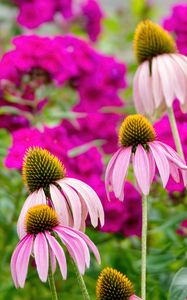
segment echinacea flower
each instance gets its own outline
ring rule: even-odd
[[[115,269],[108,267],[103,269],[98,278],[96,286],[96,294],[97,300],[113,300],[117,299],[122,300],[120,299],[127,300],[140,300],[142,299],[137,296],[136,297],[134,290],[133,285],[129,279],[124,275],[120,272]]]
[[[176,182],[180,182],[180,173],[182,176],[185,183],[187,167],[185,163],[177,153],[168,145],[160,141],[156,140],[156,133],[153,127],[145,117],[137,114],[138,115],[131,115],[125,118],[120,128],[119,137],[120,149],[114,154],[107,167],[105,181],[107,191],[109,195],[110,187],[111,187],[115,195],[119,200],[123,201],[124,197],[124,185],[129,165],[132,162],[134,173],[139,190],[145,195],[149,194],[151,184],[155,175],[156,167],[157,167],[159,173],[164,187],[165,187],[171,175]]]
[[[171,108],[174,100],[178,97],[182,111],[187,111],[187,59],[184,55],[177,53],[175,42],[169,34],[163,28],[147,20],[140,23],[136,29],[134,41],[134,48],[138,63],[140,64],[134,78],[134,100],[136,109],[138,113],[147,114],[151,115],[158,109]]]
[[[85,226],[85,221],[89,213],[91,223],[95,228],[98,224],[98,218],[100,221],[102,227],[104,223],[104,213],[102,205],[99,198],[93,189],[85,183],[77,179],[66,177],[66,172],[64,167],[60,160],[45,149],[37,147],[32,147],[28,149],[24,158],[23,169],[23,179],[30,193],[23,206],[18,221],[18,234],[21,239],[24,232],[24,221],[27,210],[31,207],[38,204],[47,204],[51,205],[62,219],[63,225],[70,225],[75,228],[83,230]]]
[[[56,267],[56,259],[58,262],[63,279],[66,279],[67,275],[67,266],[65,254],[63,249],[55,238],[57,236],[58,238],[67,249],[70,255],[77,266],[80,273],[84,274],[86,266],[88,269],[90,262],[90,256],[88,247],[92,250],[99,264],[100,262],[100,256],[96,247],[93,243],[84,233],[69,227],[60,225],[60,221],[55,211],[47,205],[36,205],[28,210],[25,220],[25,234],[14,250],[11,260],[11,271],[13,280],[16,288],[20,287],[23,288],[24,286],[28,270],[29,259],[31,255],[34,255],[38,274],[41,281],[46,282],[48,275],[49,264],[51,264],[52,271],[54,274]]]

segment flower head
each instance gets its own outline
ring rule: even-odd
[[[46,188],[51,184],[55,183],[56,181],[64,178],[65,176],[65,168],[59,159],[46,150],[38,147],[30,147],[27,151],[24,158],[22,173],[23,175],[23,179],[28,188],[30,192],[33,192],[41,188]]]
[[[146,119],[146,118],[139,115],[133,115],[126,118],[122,124],[119,133],[120,149],[114,154],[107,167],[105,181],[107,191],[109,194],[110,187],[114,192],[115,196],[122,201],[124,197],[124,186],[129,165],[132,160],[132,163],[136,180],[138,189],[145,195],[149,194],[151,184],[155,175],[156,166],[160,174],[164,187],[165,187],[171,175],[175,181],[180,181],[180,171],[182,175],[185,183],[186,179],[186,173],[187,167],[185,163],[175,151],[168,145],[156,140],[156,134],[151,124]]]
[[[98,300],[112,300],[117,299],[122,300],[120,299],[127,300],[133,300],[137,299],[141,299],[134,295],[134,289],[133,285],[129,279],[124,275],[115,269],[107,267],[108,268],[103,269],[98,278],[96,288],[96,296]]]
[[[88,250],[88,246],[92,251],[100,264],[100,258],[99,253],[96,247],[88,237],[83,233],[72,228],[60,225],[60,221],[55,211],[47,205],[38,205],[29,209],[24,220],[25,224],[25,234],[14,250],[11,260],[11,273],[16,287],[24,287],[27,274],[29,261],[31,254],[33,254],[35,259],[37,271],[42,282],[47,282],[49,264],[51,264],[53,274],[56,269],[56,259],[58,262],[63,279],[66,279],[67,273],[67,265],[64,251],[54,236],[54,235],[58,237],[66,248],[77,266],[81,274],[84,274],[86,267],[89,267],[90,259],[90,255]]]
[[[119,141],[121,145],[121,146],[126,147],[131,146],[135,148],[140,144],[143,146],[150,142],[154,141],[156,137],[156,134],[154,129],[147,119],[144,116],[136,114],[138,115],[130,115],[124,119],[119,131]]]
[[[33,206],[39,204],[48,204],[53,207],[61,218],[64,225],[70,225],[78,229],[84,230],[85,225],[85,221],[88,215],[90,216],[91,222],[95,228],[98,224],[98,218],[103,227],[104,221],[104,212],[100,200],[94,190],[87,184],[77,179],[66,177],[65,168],[58,158],[53,155],[48,151],[39,147],[33,147],[28,150],[24,158],[23,169],[23,178],[31,193],[26,200],[22,208],[18,221],[18,233],[21,238],[24,235],[25,231],[23,224],[28,209]]]
[[[140,65],[135,75],[134,82],[134,98],[135,106],[138,112],[138,113],[149,114],[153,114],[156,109],[164,109],[167,107],[171,107],[175,98],[179,99],[181,106],[184,111],[187,109],[187,91],[186,87],[187,77],[187,58],[177,52],[175,43],[171,36],[158,25],[146,20],[139,24],[135,33],[134,42],[134,49],[137,60]]]
[[[136,29],[134,37],[134,50],[138,63],[141,63],[147,60],[151,60],[154,57],[162,54],[171,53],[176,53],[176,46],[174,41],[171,35],[160,26],[154,23],[149,20],[146,20],[139,23]]]

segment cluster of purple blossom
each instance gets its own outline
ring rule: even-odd
[[[176,42],[178,49],[182,54],[187,55],[187,4],[184,0],[183,2],[173,5],[170,15],[166,18],[164,20],[163,24],[164,28],[170,32],[172,32],[174,33],[176,38]]]
[[[59,16],[61,17],[58,22],[60,27],[66,31],[68,31],[71,24],[75,22],[81,25],[82,29],[87,32],[89,37],[92,41],[96,41],[101,30],[101,22],[103,18],[103,13],[99,3],[95,0],[37,0],[26,1],[20,0],[13,0],[19,8],[19,12],[17,20],[20,25],[30,29],[36,28],[42,24],[48,22],[52,22],[57,21]]]
[[[14,39],[13,42],[15,49],[9,51],[4,54],[0,62],[0,72],[1,100],[0,105],[4,106],[8,105],[17,109],[23,115],[25,111],[33,112],[40,112],[42,108],[46,103],[48,99],[36,99],[36,91],[42,85],[68,86],[76,91],[80,102],[72,109],[82,112],[97,112],[102,108],[106,106],[122,106],[123,102],[118,95],[119,89],[127,87],[124,76],[126,71],[125,65],[118,62],[115,58],[104,55],[94,50],[84,41],[71,35],[63,36],[59,36],[52,38],[33,35],[27,36],[23,35]],[[22,116],[20,118],[12,116],[8,116],[6,123],[9,130],[24,126],[28,125],[28,120]],[[0,119],[0,126],[4,127],[4,115]],[[11,100],[12,97],[17,99],[17,103]],[[103,114],[99,114],[97,118],[102,118]],[[21,47],[24,43],[25,47]]]
[[[95,140],[101,140],[102,149],[108,154],[113,153],[117,148],[117,125],[121,119],[121,115],[115,112],[115,108],[122,106],[123,102],[118,95],[119,90],[126,87],[125,75],[126,69],[125,65],[116,61],[113,57],[104,55],[95,51],[85,42],[73,36],[69,36],[49,38],[33,35],[16,37],[13,41],[15,48],[4,54],[0,62],[1,94],[1,108],[8,105],[19,110],[19,115],[5,114],[0,116],[0,127],[5,127],[12,132],[13,142],[6,160],[6,167],[21,169],[23,156],[27,148],[34,145],[44,147],[64,161],[73,176],[84,180],[97,190],[102,200],[106,205],[106,197],[102,178],[103,172],[103,164],[101,154],[96,147],[90,146],[88,150],[70,159],[70,151],[74,148],[82,145],[91,143]],[[72,107],[74,111],[84,113],[84,117],[77,118],[75,123],[65,120],[58,126],[51,128],[45,127],[42,132],[32,127],[24,112],[39,113],[49,99],[39,99],[36,106],[31,105],[35,100],[35,94],[38,87],[50,84],[57,86],[64,86],[75,89],[79,97],[79,103]],[[116,201],[110,208],[105,205],[106,210],[106,221],[104,230],[114,232],[118,231],[123,233],[140,235],[141,225],[140,227],[141,213],[140,196],[134,191],[136,197],[132,197],[137,204],[138,209],[130,212],[129,208],[131,199],[127,200],[127,206]],[[18,103],[9,101],[10,96],[17,97]],[[123,218],[119,218],[120,207],[124,210]],[[111,218],[118,220],[118,225],[112,223]],[[107,121],[108,125],[104,130],[99,130],[105,126]],[[132,222],[138,217],[139,222]],[[124,231],[123,223],[127,224]],[[101,110],[113,107],[107,111]]]

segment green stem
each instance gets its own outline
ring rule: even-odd
[[[175,143],[178,154],[182,157],[181,158],[185,160],[183,151],[180,138],[179,133],[177,127],[176,121],[173,109],[172,107],[170,108],[168,107],[167,109],[170,122],[172,133]]]
[[[147,198],[148,197],[144,196],[142,198],[142,257],[141,266],[142,264],[141,271],[141,296],[142,300],[146,300],[146,265],[147,247]]]
[[[48,280],[51,292],[52,300],[58,300],[58,298],[55,285],[54,277],[52,271],[51,264],[49,261],[49,271]]]
[[[71,258],[72,263],[74,267],[75,275],[76,273],[76,278],[80,287],[83,297],[84,300],[90,300],[90,297],[87,290],[85,283],[83,278],[79,272],[78,268],[77,267],[77,266]]]

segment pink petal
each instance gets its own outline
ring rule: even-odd
[[[51,248],[53,252],[57,259],[61,272],[63,278],[66,279],[67,275],[67,265],[65,256],[64,252],[62,248],[53,236],[51,236],[46,230],[45,234]]]
[[[67,233],[71,231],[71,232],[75,232],[74,233],[79,235],[86,243],[92,251],[94,254],[98,263],[100,264],[101,262],[100,255],[98,250],[94,243],[89,239],[89,237],[82,232],[77,230],[76,229],[64,226],[63,227],[63,231],[64,229]]]
[[[16,262],[16,266],[17,280],[20,287],[23,288],[25,283],[26,276],[28,271],[28,266],[31,253],[32,249],[34,236],[33,235],[29,235],[22,246],[18,254]]]
[[[60,183],[60,187],[61,187],[64,194],[67,200],[69,205],[70,205],[73,217],[74,223],[74,227],[78,229],[80,228],[81,222],[81,203],[78,195],[70,186],[63,182],[63,179]]]
[[[161,148],[159,144],[153,142],[149,142],[151,143],[148,143],[151,151],[155,160],[157,167],[163,183],[164,188],[165,187],[168,181],[170,174],[170,168],[169,163],[163,151],[162,150],[162,146]]]
[[[88,214],[88,210],[86,205],[84,201],[81,200],[81,205],[82,203],[81,209],[81,213],[82,217],[80,229],[79,230],[84,232],[85,230],[86,225],[85,222],[86,219]],[[72,227],[74,226],[70,226],[68,227]]]
[[[168,145],[159,141],[157,141],[153,142],[159,144],[162,148],[162,152],[163,150],[166,156],[167,156],[170,161],[171,161],[177,166],[181,169],[186,170],[187,170],[187,167],[185,163],[182,159],[177,152]]]
[[[71,237],[71,241],[76,242],[78,244],[78,248],[80,249],[81,254],[83,254],[83,259],[86,264],[87,267],[89,267],[90,261],[90,256],[87,244],[86,243],[80,236],[76,232],[72,232],[72,231],[67,232],[67,230],[65,230],[64,232],[63,227],[60,226],[56,229],[59,230],[62,234],[63,236],[65,233],[66,238],[68,235],[68,240],[70,235]]]
[[[140,145],[138,145],[134,156],[134,161],[133,165],[136,178],[139,186],[144,195],[148,195],[149,194],[150,186],[150,171],[148,155],[147,154],[143,147]]]
[[[171,75],[170,72],[166,63],[165,62],[167,59],[168,54],[165,54],[157,56],[157,64],[160,77],[162,86],[162,88],[166,103],[168,107],[171,107],[175,96],[172,84],[173,84],[173,77],[172,79],[173,73]],[[170,64],[169,60],[168,63]]]
[[[161,104],[164,99],[163,92],[160,79],[158,67],[157,62],[157,57],[154,57],[152,60],[152,87],[154,99],[155,105],[157,109]]]
[[[25,242],[26,241],[27,241],[30,236],[30,235],[27,234],[24,238],[20,240],[20,241],[16,247],[12,255],[11,260],[11,272],[14,283],[17,289],[19,286],[19,284],[17,278],[17,273],[16,268],[17,258],[20,251],[20,250]]]
[[[58,215],[62,224],[65,225],[69,226],[69,214],[67,206],[66,200],[59,189],[54,185],[52,183],[50,186],[50,193],[52,202],[54,206],[54,208]]]
[[[172,66],[171,71],[174,78],[174,85],[173,87],[175,91],[175,94],[177,98],[181,103],[181,104],[185,104],[184,103],[187,98],[187,92],[186,94],[187,89],[186,86],[187,78],[184,73],[179,64],[174,60],[172,55],[169,55],[168,59],[169,58]],[[186,66],[187,68],[187,63]]]
[[[100,221],[102,227],[104,224],[104,211],[100,200],[96,193],[90,186],[83,182],[77,179],[71,178],[65,178],[64,181],[66,183],[70,186],[74,188],[78,194],[80,194],[88,209],[89,214],[91,219],[91,223],[92,223],[94,227],[96,227],[98,223],[98,219],[99,217]]]
[[[48,245],[45,237],[43,233],[38,233],[35,238],[34,243],[34,254],[37,270],[41,281],[46,282],[48,274],[49,262],[48,258],[49,254],[48,249]]]
[[[55,233],[56,231],[62,241],[66,246],[69,252],[77,266],[81,274],[84,274],[85,270],[85,264],[89,267],[90,257],[88,249],[87,250],[88,253],[87,253],[85,258],[85,252],[83,247],[82,246],[82,240],[81,242],[74,237],[71,236],[67,234],[63,230],[59,228],[55,228]]]
[[[142,64],[141,74],[139,78],[139,91],[141,99],[144,104],[145,112],[148,114],[152,115],[154,111],[155,106],[154,101],[154,99],[152,91],[152,80],[150,74],[150,70],[149,63],[150,62],[146,61]]]
[[[108,200],[110,200],[110,198],[109,193],[110,193],[109,189],[111,181],[111,176],[113,171],[114,165],[119,154],[122,150],[122,148],[120,148],[112,157],[108,164],[107,169],[106,167],[105,178],[105,187],[107,195]]]
[[[147,153],[149,161],[150,173],[150,184],[151,184],[155,175],[155,161],[153,156],[151,152],[150,151]]]
[[[135,295],[131,295],[133,296],[130,296],[129,300],[142,300],[142,299]]]
[[[25,228],[24,223],[25,225],[25,219],[28,209],[38,204],[46,204],[46,198],[43,189],[39,189],[38,191],[34,192],[28,196],[24,203],[18,219],[17,226],[17,230],[20,240],[26,233]]]
[[[130,162],[132,147],[126,147],[128,148],[124,148],[119,154],[117,158],[113,169],[112,178],[112,182],[113,188],[116,198],[119,198],[120,196],[120,200],[123,201],[124,197],[124,186],[125,180],[127,173],[128,167]]]
[[[49,254],[50,260],[52,271],[52,273],[55,273],[56,269],[56,259],[54,254],[50,247],[49,248]]]
[[[175,182],[179,183],[180,181],[180,176],[179,171],[175,164],[174,164],[170,162],[170,171],[171,175]]]
[[[171,56],[173,59],[174,60],[175,60],[182,70],[187,79],[187,62],[186,57],[180,54],[171,54]]]
[[[140,65],[137,70],[134,77],[133,84],[133,94],[134,104],[137,112],[141,114],[145,114],[145,110],[144,105],[142,99],[140,95],[139,86],[139,82],[141,75],[141,73],[142,65]]]

